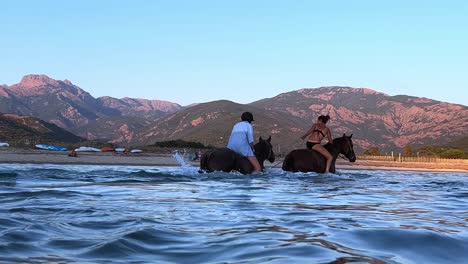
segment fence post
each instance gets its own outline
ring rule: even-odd
[[[399,153],[399,159],[398,157],[399,162],[403,162],[402,161],[401,153]]]

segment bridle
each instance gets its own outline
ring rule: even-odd
[[[346,140],[347,146],[348,146],[347,151],[344,155],[348,160],[350,160],[354,158],[355,160],[355,154],[353,153],[351,153],[353,148],[352,148],[350,140],[345,136],[344,139]],[[352,154],[352,158],[351,156]]]

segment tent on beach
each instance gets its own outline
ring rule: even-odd
[[[104,152],[113,152],[116,150],[112,147],[106,146],[108,147],[105,147],[101,148],[101,151]]]

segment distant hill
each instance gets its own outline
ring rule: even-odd
[[[138,99],[125,97],[126,98],[119,99],[107,96],[96,98],[102,108],[117,110],[121,116],[136,117],[142,117],[149,120],[153,120],[159,117],[163,116],[167,113],[170,113],[178,111],[183,108],[178,104],[165,101],[157,100]]]
[[[468,152],[468,135],[461,137],[447,143],[445,146],[446,147],[457,149],[460,149],[465,151]]]
[[[73,132],[78,135],[92,139],[105,139],[111,140],[131,138],[135,132],[133,129],[138,129],[148,121],[152,121],[166,114],[183,109],[180,105],[166,101],[128,98],[118,99],[110,97],[95,98],[79,87],[66,80],[62,81],[52,79],[45,75],[28,75],[23,77],[20,83],[9,86],[5,85],[0,86],[0,112],[34,116],[41,119]]]
[[[16,85],[0,85],[0,112],[34,116],[89,139],[107,141],[116,143],[151,144],[155,142],[180,139],[190,141],[200,142],[205,145],[224,146],[233,124],[238,121],[241,113],[245,111],[253,112],[256,120],[254,124],[256,136],[271,136],[276,149],[283,151],[303,146],[304,142],[298,139],[316,120],[319,115],[328,113],[331,117],[329,124],[335,138],[352,132],[356,150],[360,151],[372,147],[378,147],[385,151],[391,150],[398,151],[408,144],[414,147],[425,145],[436,145],[441,146],[468,134],[468,106],[452,104],[424,98],[403,95],[391,96],[367,88],[333,87],[305,88],[285,93],[248,104],[240,104],[224,100],[202,103],[194,103],[187,107],[166,101],[128,98],[117,99],[108,96],[96,98],[67,80],[61,81],[55,80],[44,75],[27,75]]]
[[[271,112],[260,109],[253,106],[240,104],[225,100],[211,102],[198,104],[180,111],[158,120],[154,123],[143,130],[137,137],[135,143],[144,144],[152,144],[159,141],[179,139],[190,141],[200,142],[205,145],[210,145],[220,147],[226,145],[232,128],[235,123],[240,121],[240,117],[243,112],[248,111],[253,112],[255,121],[253,123],[256,140],[261,136],[265,138],[272,136],[272,141],[275,145],[277,150],[281,148],[281,144],[290,145],[296,143],[298,147],[304,143],[299,139],[301,128],[297,125],[302,123],[300,119],[281,112]]]
[[[21,116],[13,114],[0,114],[0,141],[9,143],[12,145],[31,145],[43,143],[75,143],[85,140],[53,124],[48,123],[36,118],[29,116]]]
[[[353,133],[354,143],[363,149],[375,146],[385,149],[393,150],[401,148],[408,144],[416,146],[430,144],[443,144],[468,133],[468,107],[461,105],[447,103],[424,98],[401,95],[391,96],[368,89],[362,88],[340,87],[321,87],[313,89],[301,89],[254,102],[250,105],[269,111],[278,111],[301,119],[304,123],[304,128],[309,124],[315,121],[320,114],[329,114],[331,118],[329,125],[335,136]]]

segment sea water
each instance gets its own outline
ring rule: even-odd
[[[268,169],[264,174],[249,176],[232,173],[199,174],[198,169],[190,166],[171,167],[38,165],[0,164],[0,263],[325,263],[466,263],[468,256],[468,174],[366,170],[339,170],[337,175],[324,175],[312,173],[287,173],[278,168]]]

